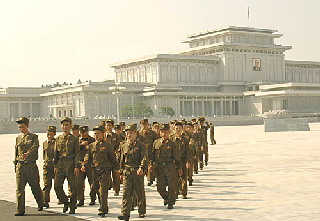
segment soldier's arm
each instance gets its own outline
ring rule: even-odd
[[[77,137],[74,142],[75,154],[75,168],[80,168],[81,154],[80,149],[80,145],[79,140]]]
[[[54,143],[54,148],[53,146],[54,150],[54,162],[55,168],[57,163],[58,163],[59,157],[58,145],[57,145],[59,141],[59,139],[57,138]]]
[[[180,152],[177,148],[174,142],[172,142],[173,148],[172,147],[174,161],[177,169],[180,170],[182,169],[182,165],[181,161]]]
[[[115,153],[113,149],[112,148],[108,148],[109,159],[110,159],[112,166],[115,170],[119,170],[119,163],[117,162]]]
[[[88,165],[88,163],[91,159],[91,143],[88,147],[88,151],[86,153],[84,157],[84,160],[82,164],[82,167],[87,167]]]
[[[148,154],[148,150],[144,144],[142,142],[141,145],[141,149],[140,154],[141,160],[139,168],[143,169],[143,171],[146,171],[148,166],[148,160],[147,158]]]
[[[18,138],[16,138],[16,142],[15,149],[14,161],[13,162],[15,166],[16,166],[16,165],[18,161],[17,159],[18,155],[18,148],[17,141],[18,143]]]
[[[192,149],[190,148],[192,148],[190,143],[191,139],[186,143],[186,151],[187,157],[187,161],[189,164],[192,160]]]

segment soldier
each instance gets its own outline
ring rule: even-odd
[[[156,139],[160,138],[160,126],[158,122],[153,122],[152,129],[154,132],[155,130],[155,134],[156,132],[158,138]]]
[[[210,125],[210,135],[211,145],[215,145],[216,143],[216,141],[214,137],[215,133],[214,135],[214,126],[211,122]]]
[[[205,138],[204,139],[204,134],[200,131],[199,126],[200,125],[196,122],[192,125],[194,125],[194,136],[196,148],[196,157],[194,163],[194,170],[195,174],[198,174],[198,163],[200,160],[200,170],[203,170],[203,165],[204,167],[203,160],[203,142]]]
[[[179,150],[181,163],[182,173],[182,174],[177,177],[176,190],[176,196],[177,198],[180,192],[181,194],[183,199],[187,199],[187,169],[191,168],[191,163],[190,165],[191,160],[191,156],[189,144],[189,140],[184,136],[183,135],[183,125],[181,122],[177,122],[175,125],[174,131],[174,135],[169,138],[176,144],[176,148]]]
[[[139,218],[144,218],[146,213],[146,202],[144,186],[144,175],[146,170],[148,166],[147,155],[147,149],[144,143],[137,140],[137,127],[133,124],[129,124],[126,129],[126,136],[127,140],[121,146],[121,150],[120,165],[121,173],[124,177],[123,184],[123,194],[122,207],[121,211],[122,215],[117,218],[123,220],[129,220],[130,215],[130,211],[132,207],[132,201],[133,195],[137,195],[138,206]]]
[[[72,122],[70,118],[66,117],[61,120],[61,127],[64,134],[57,136],[54,149],[54,161],[55,169],[54,188],[56,192],[58,198],[64,205],[63,209],[63,213],[67,212],[70,206],[69,214],[75,214],[76,204],[77,200],[76,187],[76,177],[79,176],[80,170],[80,153],[79,139],[70,133]],[[65,178],[67,178],[68,184],[70,188],[70,203],[68,202],[68,198],[63,189]]]
[[[108,142],[111,144],[115,154],[117,155],[119,147],[119,145],[118,136],[113,132],[114,122],[112,119],[108,119],[106,122],[105,128],[106,130],[105,135],[107,143]],[[114,192],[114,196],[119,196],[120,186],[120,178],[119,173],[116,173],[116,171],[112,171],[112,183],[110,183],[111,186],[109,187],[113,187]]]
[[[144,119],[140,121],[141,129],[139,132],[139,134],[141,137],[141,142],[143,142],[145,144],[149,154],[151,153],[153,142],[158,138],[155,132],[154,131],[149,129],[149,126],[148,119]],[[152,186],[154,179],[155,181],[155,177],[153,173],[149,171],[147,171],[147,176],[148,186]],[[148,156],[148,160],[150,157],[151,156]]]
[[[175,142],[169,139],[170,129],[169,124],[162,124],[160,127],[160,134],[161,138],[157,139],[154,143],[150,157],[149,170],[155,170],[155,174],[157,179],[157,190],[161,196],[164,200],[164,205],[168,205],[168,209],[173,209],[173,205],[175,204],[176,196],[175,192],[176,184],[176,167],[178,170],[179,176],[182,176],[181,161],[179,151],[176,147]],[[168,190],[165,189],[168,187]]]
[[[43,178],[44,186],[43,191],[44,207],[49,208],[50,196],[50,191],[52,187],[52,181],[54,178],[54,147],[55,143],[56,127],[54,126],[48,126],[47,131],[47,140],[43,142],[43,158],[44,162],[43,169]]]
[[[80,130],[80,125],[73,125],[72,128],[72,132],[73,136],[81,138],[80,137],[81,135],[80,136],[80,132],[79,128]]]
[[[118,145],[119,147],[120,143],[124,141],[125,139],[125,134],[123,135],[121,128],[121,126],[119,125],[115,125],[115,128],[114,126],[115,133],[118,137]]]
[[[14,216],[23,216],[25,213],[25,187],[27,183],[30,185],[33,194],[36,201],[38,205],[38,211],[43,211],[43,200],[39,177],[39,171],[35,161],[38,159],[38,153],[39,143],[38,136],[29,132],[29,119],[22,117],[16,120],[18,124],[19,129],[22,134],[16,138],[15,152],[15,156],[14,160],[16,177],[17,189],[16,193],[17,199],[17,211]]]
[[[93,162],[93,183],[95,187],[96,192],[98,192],[99,196],[99,200],[100,206],[98,210],[98,215],[104,217],[106,213],[107,215],[109,210],[108,205],[108,191],[110,180],[111,171],[114,169],[115,172],[119,174],[119,166],[116,160],[116,157],[113,148],[109,142],[104,139],[104,135],[105,127],[101,125],[98,125],[93,128],[95,140],[95,142],[90,144],[87,152],[84,158],[84,161],[81,168],[82,172],[86,172],[89,167],[90,162]]]
[[[198,119],[200,126],[200,130],[203,134],[204,135],[204,139],[202,145],[203,143],[203,153],[205,156],[205,164],[207,167],[208,163],[209,156],[208,151],[208,146],[207,135],[207,131],[209,128],[208,122],[206,120],[205,122],[205,117],[199,117]]]
[[[187,169],[187,174],[189,185],[190,186],[192,186],[193,182],[193,178],[194,162],[196,158],[196,147],[194,133],[193,123],[191,122],[187,122],[186,126],[186,130],[184,133],[186,137],[189,141],[190,155],[191,153],[190,164],[190,168]]]
[[[123,122],[120,122],[121,130],[121,134],[125,137],[126,137],[125,130],[125,126],[126,126],[125,122],[121,121]]]
[[[92,168],[92,162],[88,162],[88,164],[86,172],[80,172],[78,177],[77,178],[77,198],[78,202],[77,206],[83,206],[84,204],[84,200],[85,180],[87,176],[88,180],[90,188],[90,197],[91,201],[90,201],[89,205],[95,205],[96,196],[96,192],[94,186],[93,187]],[[78,129],[80,130],[81,137],[79,141],[80,145],[80,165],[82,165],[84,158],[84,157],[87,152],[89,147],[88,145],[96,141],[95,140],[95,139],[89,135],[89,127],[87,126],[82,126]]]

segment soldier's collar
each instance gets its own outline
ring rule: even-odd
[[[168,140],[170,139],[167,139],[161,138],[161,142],[164,144],[168,143]]]

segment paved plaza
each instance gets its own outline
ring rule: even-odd
[[[223,221],[242,220],[246,221],[265,220],[286,220],[291,221],[320,220],[320,136],[320,123],[314,123],[310,125],[311,132],[289,132],[265,133],[263,126],[244,126],[216,127],[216,138],[218,145],[210,146],[210,157],[209,166],[194,177],[194,185],[189,188],[188,200],[179,199],[173,210],[167,210],[163,205],[163,201],[158,194],[154,185],[150,187],[146,186],[147,206],[147,213],[145,219],[139,219],[137,209],[131,213],[131,220],[144,220],[148,221],[165,220],[198,220],[203,221],[212,220]],[[1,163],[0,199],[15,203],[15,176],[12,163],[14,152],[15,134],[0,135]],[[104,218],[98,218],[97,213],[97,205],[89,207],[88,186],[86,186],[86,206],[78,208],[74,217],[90,220],[117,220],[120,210],[121,196],[114,197],[111,190],[109,203],[110,213]],[[44,220],[43,212],[38,212],[27,207],[26,212],[33,215],[15,218],[12,212],[12,220]],[[61,213],[62,206],[56,204],[57,200],[53,190],[51,194],[52,201],[47,211]],[[35,207],[36,205],[29,187],[26,187],[26,205]],[[39,152],[40,158],[38,164],[42,178],[42,145]],[[40,144],[45,138],[45,134],[39,134]],[[1,206],[1,212],[7,207]],[[52,220],[53,216],[48,216],[48,220]]]

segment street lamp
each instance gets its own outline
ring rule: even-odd
[[[117,124],[121,123],[120,122],[120,111],[119,102],[119,98],[122,94],[122,93],[126,88],[127,87],[122,87],[118,85],[121,83],[117,82],[116,81],[115,86],[109,87],[109,91],[110,90],[112,91],[112,95],[115,95],[116,96],[117,110]]]

